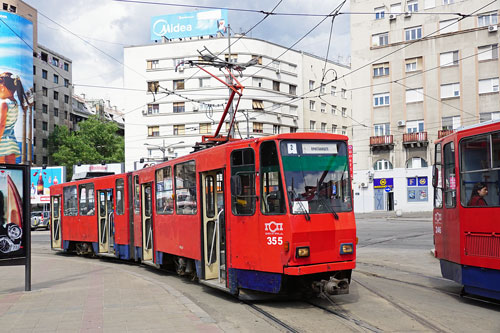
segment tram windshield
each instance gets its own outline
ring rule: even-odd
[[[298,141],[286,140],[281,142],[281,153],[288,197],[292,214],[309,214],[330,213],[335,214],[339,212],[352,211],[347,148],[346,142],[336,141]]]

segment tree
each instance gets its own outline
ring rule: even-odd
[[[124,162],[124,139],[117,134],[118,127],[115,123],[102,120],[94,116],[86,120],[79,123],[79,130],[72,132],[65,126],[59,126],[49,135],[49,154],[54,164],[66,166],[68,180],[72,178],[73,166],[79,163],[86,164],[94,164],[103,162],[110,163]]]

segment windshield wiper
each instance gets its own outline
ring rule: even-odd
[[[335,211],[331,205],[322,197],[321,197],[318,192],[317,198],[318,196],[318,198],[324,206],[326,206],[330,213],[332,213],[332,214],[337,221],[339,218],[338,214]]]
[[[305,215],[307,221],[310,221],[310,216],[301,200],[298,197],[295,191],[292,186],[291,192],[292,196],[291,205],[291,209],[293,213],[293,204],[294,202],[298,202],[301,208]],[[295,201],[295,198],[298,198],[298,201]],[[292,185],[293,183],[293,177],[292,179]]]

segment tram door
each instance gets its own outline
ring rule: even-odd
[[[105,190],[98,190],[98,208],[99,248],[99,253],[114,253],[114,234],[113,211],[113,190],[109,189]]]
[[[202,174],[203,227],[204,247],[205,280],[218,278],[220,283],[226,280],[226,258],[225,254],[226,250],[225,239],[226,231],[225,233],[224,202],[224,181],[222,171],[211,171]]]
[[[146,184],[142,184],[141,189],[141,205],[142,225],[143,261],[153,261],[153,231],[152,208],[152,186],[151,182]]]
[[[61,221],[60,219],[61,215],[61,211],[60,196],[52,196],[51,199],[51,234],[52,248],[57,249],[61,249]]]

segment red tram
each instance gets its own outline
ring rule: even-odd
[[[175,269],[178,274],[196,277],[200,282],[236,295],[243,291],[256,291],[276,294],[302,290],[339,294],[348,292],[352,270],[355,266],[356,238],[355,218],[352,207],[351,184],[346,136],[329,134],[291,133],[262,138],[233,141],[206,149],[144,169],[123,174],[76,181],[52,186],[51,191],[52,218],[51,231],[53,249],[135,260],[160,268]]]
[[[443,277],[464,285],[464,292],[491,298],[500,299],[500,121],[492,121],[462,129],[437,141],[435,147],[435,164],[433,174],[433,185],[435,190],[433,220],[435,251],[435,256],[439,258]]]

